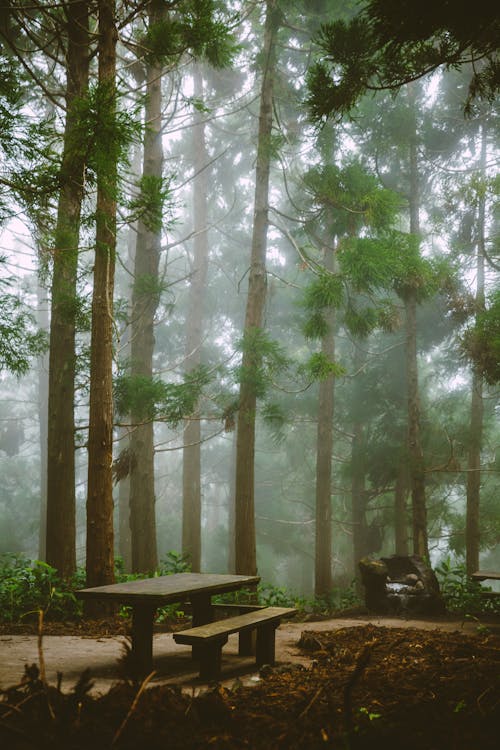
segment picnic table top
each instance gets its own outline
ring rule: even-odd
[[[483,571],[479,570],[481,571],[474,572],[471,577],[476,580],[480,581],[481,580],[500,580],[500,572],[496,571]]]
[[[217,594],[240,589],[249,586],[254,586],[260,581],[260,577],[256,576],[203,573],[178,573],[175,574],[135,580],[123,583],[118,583],[83,589],[75,592],[77,597],[83,599],[113,599],[125,604],[136,604],[140,603],[161,604],[180,601],[184,597],[194,596],[198,594]]]

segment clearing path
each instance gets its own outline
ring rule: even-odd
[[[44,635],[41,648],[48,682],[56,685],[58,673],[62,674],[62,688],[69,691],[86,668],[90,669],[94,693],[104,693],[124,675],[123,658],[127,651],[127,638],[122,635],[99,637],[90,637],[78,635]],[[302,622],[283,622],[276,632],[276,665],[292,663],[309,666],[313,658],[299,649],[297,644],[303,631],[323,632],[371,624],[389,627],[452,631],[475,634],[480,626],[478,622],[446,619],[403,619],[395,617],[357,616]],[[156,633],[154,637],[153,649],[155,674],[151,684],[179,684],[187,688],[196,688],[203,685],[198,676],[198,668],[191,658],[191,647],[176,644],[171,633]],[[16,635],[2,634],[0,638],[0,689],[4,690],[20,682],[24,673],[24,665],[40,664],[38,637],[34,635]],[[257,683],[259,679],[254,657],[238,657],[238,636],[232,635],[222,653],[222,673],[221,684],[231,686],[237,680],[247,684]],[[500,631],[500,623],[497,618],[496,625],[488,623],[490,630]]]

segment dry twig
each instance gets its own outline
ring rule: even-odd
[[[149,682],[157,672],[153,671],[143,680],[127,714],[122,723],[116,732],[111,744],[113,746],[117,743],[127,724],[135,710],[138,704],[140,697],[144,691]]]

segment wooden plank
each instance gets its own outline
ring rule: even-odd
[[[268,607],[250,612],[234,617],[205,624],[198,627],[183,631],[179,631],[173,634],[174,640],[179,643],[188,644],[195,644],[204,641],[216,640],[225,634],[230,634],[251,629],[263,624],[275,622],[278,624],[282,618],[295,614],[297,610],[293,608]]]
[[[489,580],[500,580],[500,572],[494,571],[478,571],[471,574],[471,578],[478,581]]]
[[[109,599],[119,601],[123,604],[133,605],[142,602],[158,606],[166,603],[178,601],[185,597],[190,597],[200,594],[212,595],[254,586],[261,580],[259,576],[250,576],[201,573],[181,573],[168,576],[162,576],[78,590],[75,594],[79,599]]]

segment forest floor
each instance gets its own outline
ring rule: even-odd
[[[335,619],[309,622],[284,622],[277,631],[276,666],[256,672],[252,661],[237,657],[237,641],[232,637],[223,651],[223,672],[220,684],[206,686],[199,681],[187,647],[177,646],[168,632],[155,633],[154,644],[155,675],[142,687],[126,677],[126,633],[123,623],[105,621],[81,626],[45,623],[41,644],[36,634],[36,626],[0,627],[0,746],[14,749],[47,748],[70,750],[112,748],[155,750],[253,749],[258,750],[315,750],[319,748],[362,750],[381,747],[410,750],[496,750],[500,743],[500,620],[464,622],[450,618],[407,620],[348,613]]]

